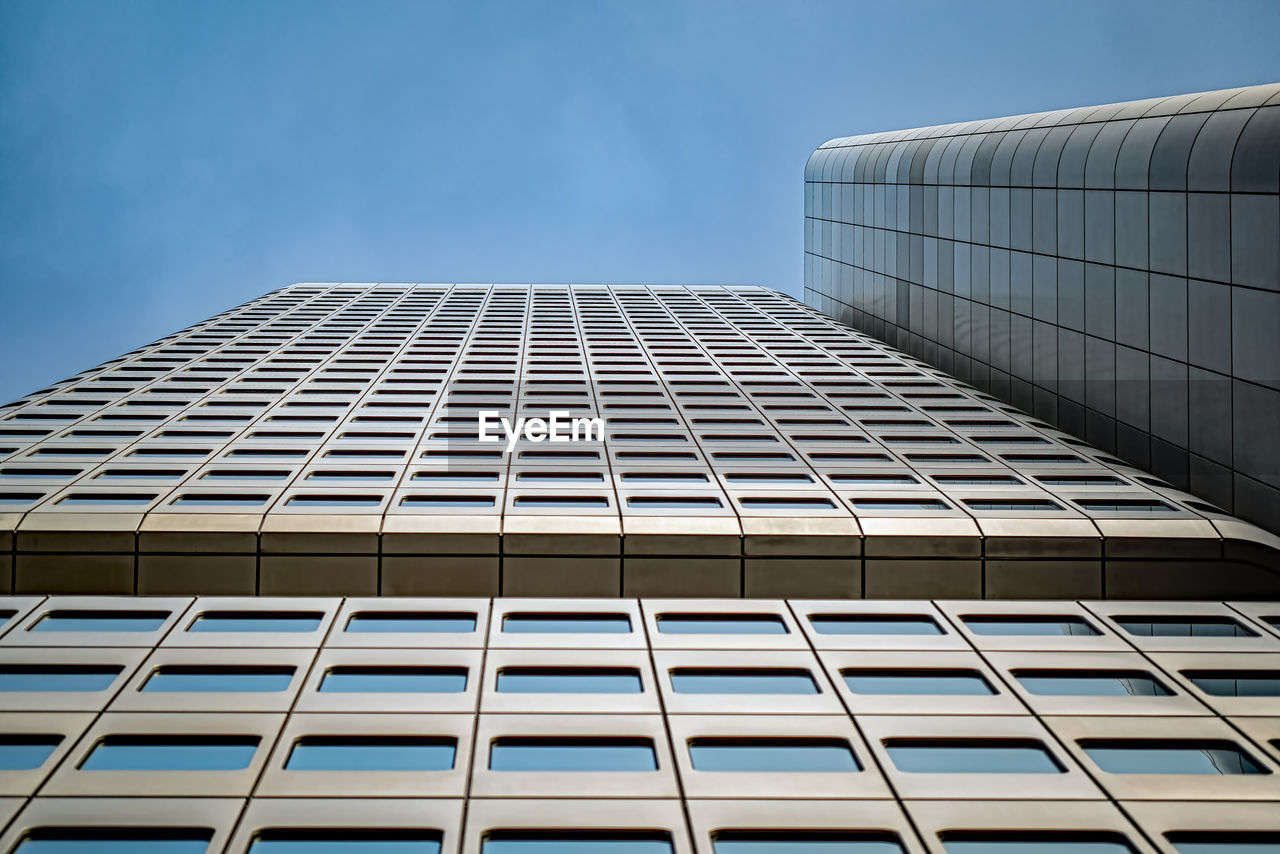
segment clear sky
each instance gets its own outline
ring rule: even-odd
[[[1103,0],[902,2],[847,0],[545,0],[219,0],[0,0],[0,401],[9,400],[282,285],[299,281],[630,282],[756,283],[799,295],[802,275],[802,169],[812,149],[830,137],[1280,80],[1280,1]]]

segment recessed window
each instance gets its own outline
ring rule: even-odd
[[[656,622],[659,633],[682,634],[752,634],[783,635],[789,632],[782,618],[776,614],[716,613],[665,613],[657,615]]]
[[[285,503],[291,506],[320,507],[371,507],[381,505],[384,496],[376,495],[308,494],[299,494],[289,498]]]
[[[145,692],[221,692],[268,693],[284,691],[290,686],[296,669],[292,666],[220,665],[164,665],[155,669],[140,689]]]
[[[1062,510],[1061,506],[1054,501],[1035,499],[964,499],[963,503],[972,509],[982,511],[1009,511],[1013,512]]]
[[[733,483],[813,483],[813,478],[803,473],[782,473],[727,473],[723,475],[726,482]]]
[[[271,496],[266,494],[207,493],[186,493],[181,495],[171,503],[176,506],[257,506],[267,503]]]
[[[711,833],[714,854],[770,854],[775,851],[781,854],[902,854],[903,849],[897,835],[888,832],[789,829],[785,830],[750,829],[746,830],[716,830]]]
[[[0,666],[0,692],[100,692],[111,686],[123,668],[116,665],[103,665],[11,664]]]
[[[1015,831],[945,831],[939,834],[947,854],[1130,854],[1133,850],[1123,835],[1109,832],[1061,831],[1032,832],[1019,830]]]
[[[818,685],[808,670],[799,668],[703,668],[683,667],[670,670],[671,687],[678,693],[765,695],[791,694],[810,695],[821,693]]]
[[[844,635],[940,635],[945,633],[936,621],[924,615],[874,614],[810,614],[809,620],[815,631],[821,634]]]
[[[286,770],[299,771],[384,771],[401,772],[450,770],[454,767],[457,743],[455,738],[422,736],[306,736],[296,740],[285,763]]]
[[[30,630],[40,632],[76,631],[95,632],[150,632],[159,630],[172,613],[168,611],[147,611],[139,610],[119,611],[86,609],[82,610],[54,610],[44,615]]]
[[[1078,499],[1073,502],[1085,510],[1103,512],[1167,513],[1177,512],[1177,508],[1163,502],[1152,500],[1108,499],[1110,500]]]
[[[751,496],[739,498],[739,502],[744,508],[765,509],[793,509],[797,510],[810,509],[834,509],[835,505],[830,499],[819,497],[772,497]]]
[[[439,482],[469,481],[482,482],[499,480],[498,472],[482,471],[418,471],[411,476],[411,480]]]
[[[288,470],[253,469],[215,469],[207,472],[201,476],[201,480],[226,480],[230,481],[247,480],[279,480],[288,479],[293,473]]]
[[[962,615],[961,620],[974,634],[986,636],[1097,636],[1102,634],[1083,618],[1067,615],[1039,615],[998,614],[994,615]]]
[[[604,478],[603,472],[554,472],[525,471],[516,473],[516,481],[559,483],[584,482],[602,482]]]
[[[401,500],[400,505],[408,507],[491,507],[495,505],[495,498],[491,495],[409,495]]]
[[[1013,675],[1026,690],[1033,694],[1055,696],[1172,696],[1173,692],[1148,672],[1137,670],[1099,670],[1089,669],[1073,670],[1024,668],[1012,670]]]
[[[37,827],[26,832],[15,850],[15,854],[138,854],[205,854],[213,837],[213,829],[173,827],[156,828],[136,827],[77,827]]]
[[[1127,485],[1127,482],[1117,477],[1106,475],[1054,475],[1050,476],[1036,476],[1036,480],[1047,485],[1078,486],[1112,486]]]
[[[603,496],[584,496],[558,495],[527,495],[517,496],[513,502],[514,506],[519,507],[568,508],[609,508],[609,500]]]
[[[1041,742],[1031,739],[961,739],[893,738],[884,741],[886,751],[895,766],[901,771],[915,773],[1065,773],[1065,770]]]
[[[1280,832],[1270,831],[1220,830],[1218,831],[1177,831],[1164,833],[1165,837],[1179,854],[1276,854],[1280,849]]]
[[[630,618],[624,613],[511,613],[504,616],[502,622],[502,632],[507,633],[547,633],[626,634],[632,631]]]
[[[344,630],[352,633],[469,633],[475,631],[477,618],[474,612],[361,611],[352,615]]]
[[[51,734],[0,734],[0,770],[28,770],[39,768],[52,754],[65,738],[61,735]]]
[[[1119,616],[1113,617],[1114,621],[1129,633],[1136,636],[1153,637],[1256,637],[1257,633],[1231,618],[1215,616]]]
[[[324,617],[322,612],[299,611],[295,612],[260,611],[210,611],[199,614],[188,627],[187,632],[277,632],[300,633],[313,632],[318,629]]]
[[[496,771],[570,772],[641,772],[658,770],[658,763],[652,740],[647,738],[567,737],[503,737],[494,740],[490,748],[489,768]]]
[[[853,693],[876,695],[991,695],[997,693],[979,671],[966,669],[914,668],[891,669],[882,668],[848,668],[840,671],[845,683]]]
[[[221,735],[112,735],[101,739],[78,767],[83,771],[227,771],[248,768],[261,741],[259,736]]]
[[[441,849],[442,834],[439,830],[327,827],[323,828],[273,828],[261,830],[254,835],[247,854],[308,854],[312,852],[332,852],[336,854],[438,854]]]
[[[834,772],[856,772],[863,769],[847,740],[834,738],[720,738],[710,737],[691,739],[688,746],[692,767],[697,771],[758,773],[793,772],[825,773]]]
[[[829,475],[830,480],[835,483],[882,484],[907,485],[920,483],[917,479],[909,475],[841,473],[834,473]]]
[[[501,693],[576,693],[585,694],[640,693],[644,690],[639,669],[624,667],[506,667],[497,671],[496,690]]]
[[[1161,739],[1083,739],[1077,741],[1081,748],[1104,772],[1122,774],[1235,775],[1265,775],[1271,773],[1233,742],[1223,740]]]
[[[1180,672],[1201,690],[1212,696],[1243,697],[1280,697],[1280,670],[1256,670],[1185,670]]]
[[[906,510],[943,510],[950,509],[946,503],[940,500],[932,499],[886,498],[854,498],[849,501],[856,509],[867,510],[901,511]]]
[[[60,505],[75,506],[101,506],[105,505],[120,506],[141,506],[149,504],[156,498],[157,494],[123,493],[74,493],[63,498],[56,503]]]
[[[674,851],[670,834],[665,831],[615,830],[541,830],[504,829],[490,831],[483,836],[481,854],[670,854]]]
[[[326,670],[319,687],[319,692],[332,693],[462,693],[466,688],[469,673],[466,668],[429,666],[337,666]]]
[[[51,479],[55,478],[62,479],[68,479],[82,473],[82,469],[36,468],[15,468],[0,468],[0,478],[10,479],[29,478]]]

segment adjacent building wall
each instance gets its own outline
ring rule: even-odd
[[[808,303],[1251,521],[1280,531],[1280,94],[1280,83],[832,140],[815,151],[805,170],[805,295]]]

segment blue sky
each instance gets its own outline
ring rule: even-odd
[[[1280,80],[1280,3],[1272,1],[864,2],[857,0],[626,0],[417,0],[222,0],[0,0],[0,400],[9,400],[279,286],[296,281],[755,282],[799,295],[802,272],[802,168],[812,149],[830,137]]]

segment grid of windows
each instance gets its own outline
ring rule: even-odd
[[[1280,472],[1273,438],[1280,428],[1280,151],[1280,83],[831,140],[816,150],[806,169],[805,301],[1170,482],[1273,531],[1280,531]]]
[[[378,852],[626,852],[868,851],[878,854],[953,850],[1191,852],[1274,844],[1280,823],[1280,604],[1222,602],[722,600],[581,599],[81,598],[0,598],[0,780],[0,851],[215,852],[343,850]],[[85,611],[95,615],[83,624],[48,629],[49,619]],[[217,633],[200,630],[210,615],[238,615]],[[859,626],[857,633],[826,630],[837,617]],[[152,622],[121,631],[113,620],[136,621],[142,613]]]
[[[0,408],[0,587],[15,593],[297,595],[468,595],[952,597],[1110,597],[1275,595],[1280,541],[790,298],[758,287],[710,287],[302,284],[284,288]],[[599,418],[603,439],[578,442],[480,442],[477,415],[484,410],[505,418]],[[49,626],[94,616],[51,616]]]

